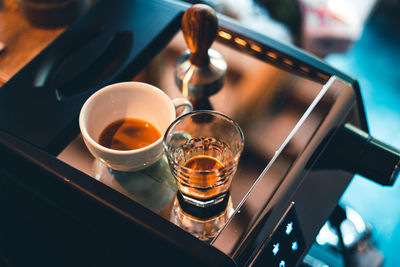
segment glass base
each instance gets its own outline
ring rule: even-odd
[[[229,191],[207,202],[200,202],[204,205],[199,205],[197,201],[192,201],[194,199],[188,198],[184,195],[178,190],[177,195],[177,200],[182,210],[188,214],[201,219],[208,219],[216,216],[224,211],[227,207],[228,202],[230,198],[230,194]]]
[[[211,243],[213,239],[217,236],[219,232],[229,219],[232,215],[234,211],[232,202],[231,198],[228,193],[226,204],[224,209],[220,212],[214,216],[209,218],[200,218],[193,215],[183,210],[180,204],[178,197],[179,192],[176,197],[172,208],[170,220],[178,226],[188,232],[195,236],[201,240],[206,242]],[[199,209],[198,207],[195,208]]]

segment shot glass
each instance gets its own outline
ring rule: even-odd
[[[214,111],[195,111],[184,115],[175,120],[169,127],[165,133],[163,142],[169,165],[178,185],[178,200],[185,202],[180,204],[187,204],[201,208],[208,208],[225,201],[229,196],[229,188],[233,177],[237,169],[238,163],[244,144],[244,135],[238,124],[224,114]]]

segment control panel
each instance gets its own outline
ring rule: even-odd
[[[252,266],[268,266],[283,267],[296,266],[296,265],[304,251],[305,247],[303,234],[297,216],[294,203],[293,201],[274,232],[261,249],[257,256],[257,257]]]

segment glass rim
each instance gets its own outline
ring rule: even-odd
[[[168,143],[167,142],[167,138],[168,134],[172,128],[178,124],[181,121],[188,117],[191,117],[198,114],[204,114],[206,113],[216,115],[221,117],[231,122],[239,133],[240,138],[243,143],[244,141],[244,135],[242,130],[238,123],[228,116],[218,111],[212,110],[194,110],[178,117],[169,125],[164,134],[163,141],[164,144]]]

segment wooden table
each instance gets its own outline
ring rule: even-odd
[[[50,43],[65,30],[66,27],[52,28],[51,29],[39,28],[32,25],[29,22],[22,13],[18,5],[17,0],[0,0],[0,42],[4,44],[5,48],[0,53],[0,86],[6,82]]]

